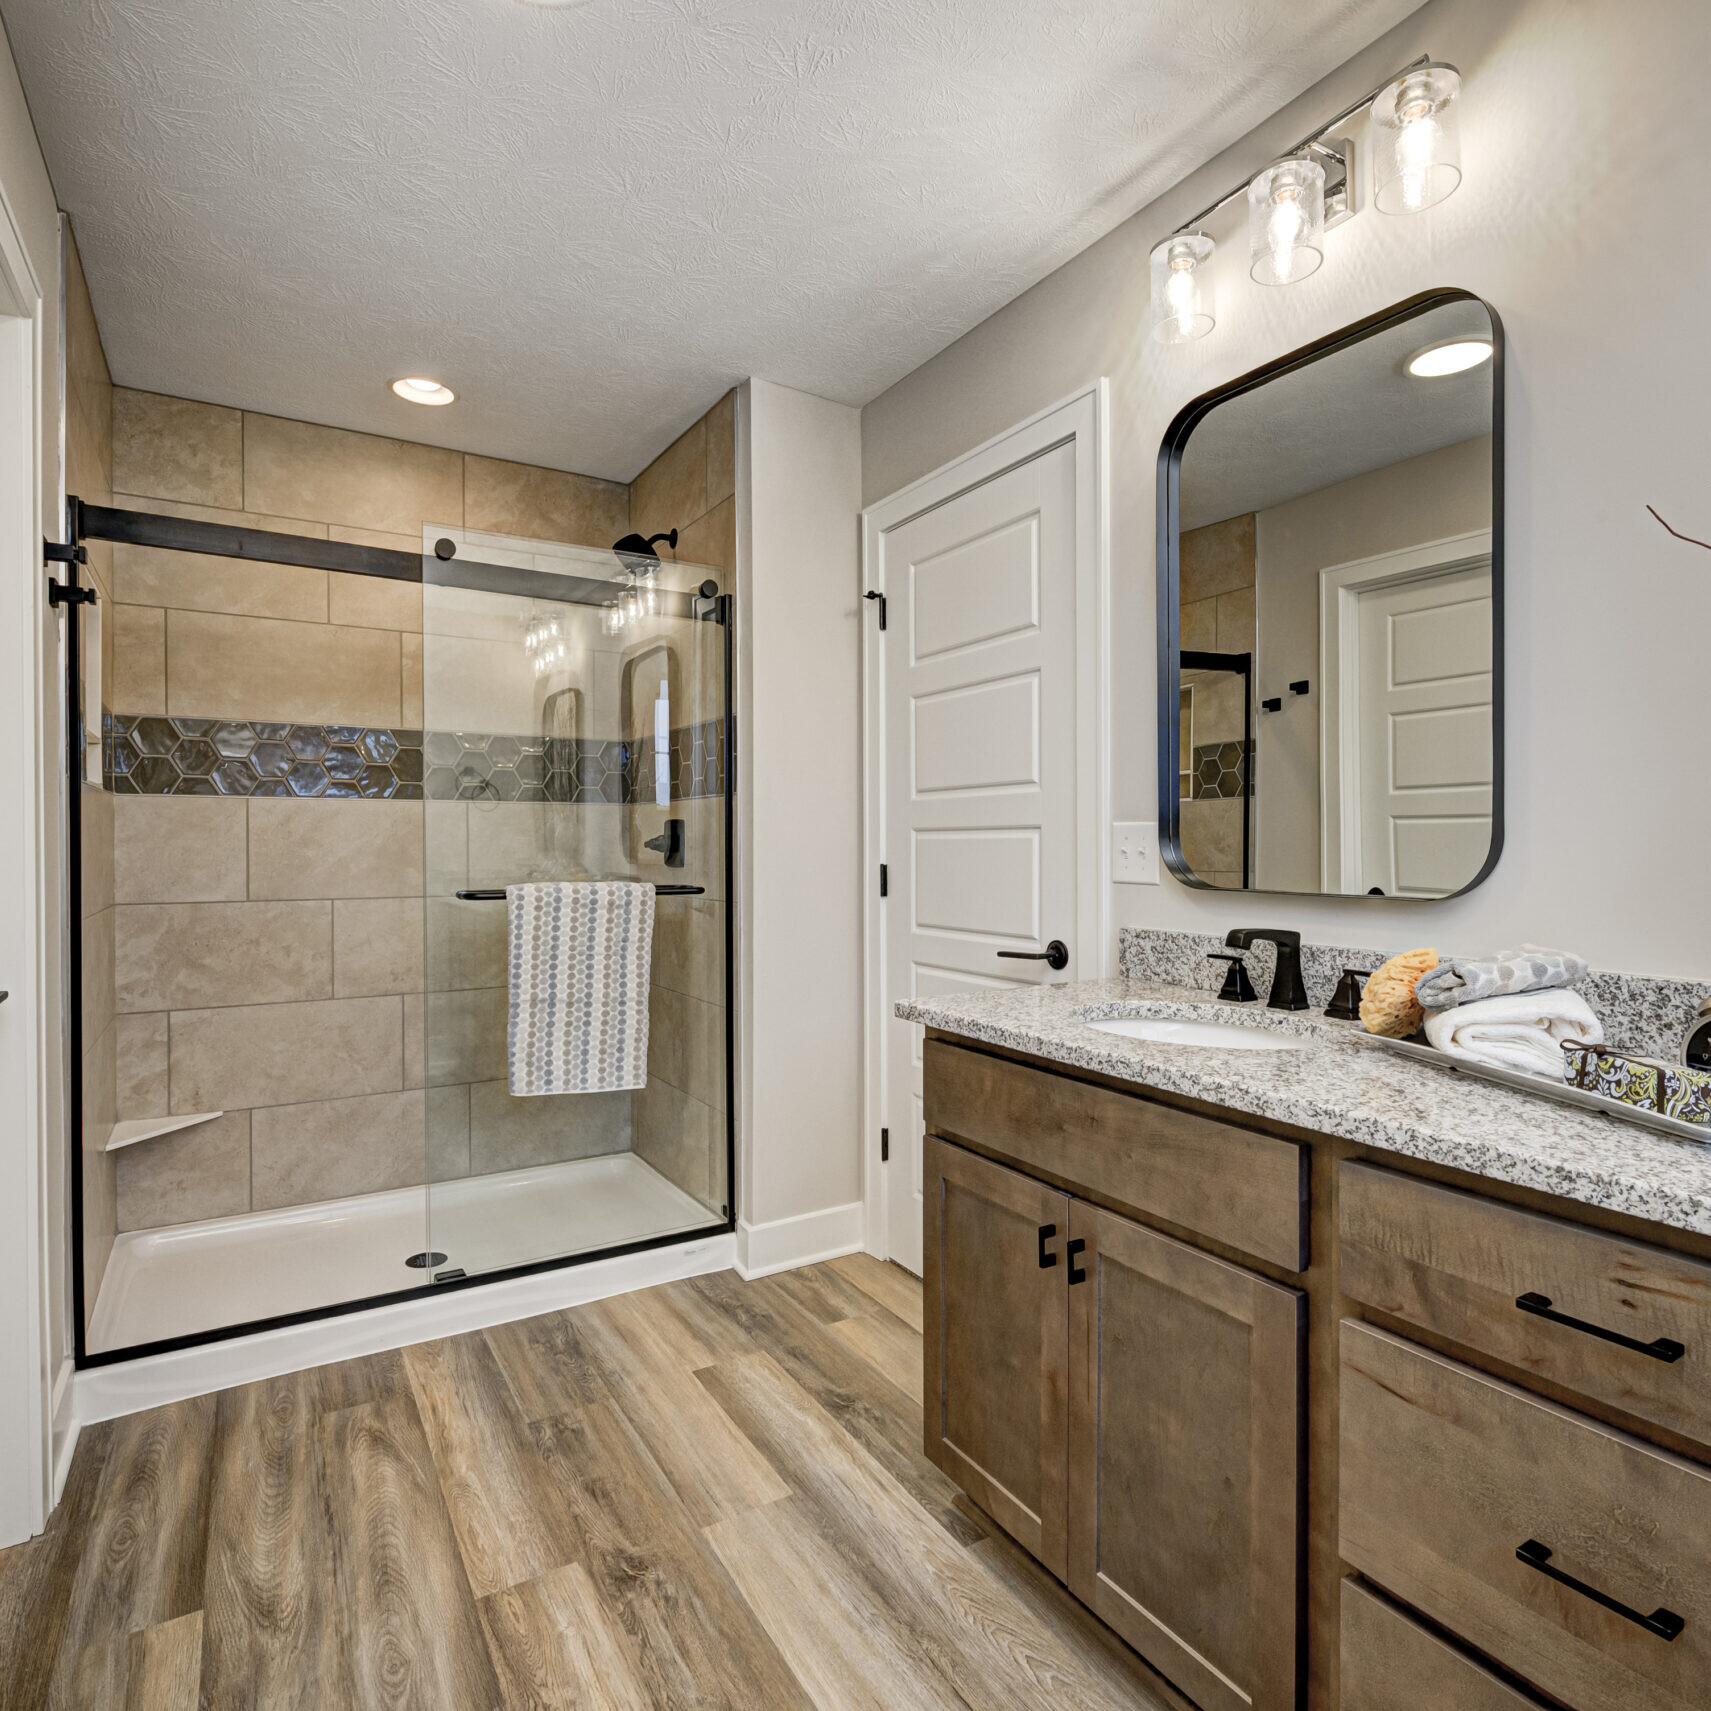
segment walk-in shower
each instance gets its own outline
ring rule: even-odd
[[[417,552],[71,502],[73,540],[126,542],[197,594],[162,594],[163,697],[155,707],[110,706],[99,743],[114,854],[113,966],[118,1104],[72,1151],[80,1361],[90,1364],[732,1228],[732,1057],[730,983],[731,599],[705,567],[548,542],[428,525]],[[647,1086],[634,1091],[515,1098],[507,1089],[507,885],[584,878],[630,878],[656,887]],[[75,728],[94,696],[74,652],[68,679]],[[77,805],[93,793],[73,788],[72,876],[85,870]],[[179,1221],[189,1186],[220,1214]],[[241,656],[215,618],[247,613]],[[333,587],[338,622],[315,626]],[[77,776],[94,772],[92,728]]]

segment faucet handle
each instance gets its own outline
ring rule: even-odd
[[[1257,1001],[1257,993],[1248,974],[1243,956],[1239,953],[1219,952],[1208,952],[1209,960],[1225,960],[1229,965],[1223,985],[1218,995],[1221,1000],[1242,1003]]]
[[[1323,1013],[1327,1018],[1351,1020],[1358,1019],[1365,981],[1370,971],[1345,968],[1333,997]]]

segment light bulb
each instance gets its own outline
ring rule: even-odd
[[[1451,66],[1429,65],[1404,74],[1373,99],[1370,121],[1382,146],[1375,152],[1375,204],[1382,213],[1413,214],[1446,199],[1460,184],[1459,143],[1455,104],[1460,90],[1460,76]]]
[[[1248,189],[1251,275],[1259,284],[1284,285],[1295,283],[1316,271],[1323,261],[1324,197],[1324,169],[1317,161],[1304,157],[1290,157],[1257,174]]]
[[[1199,233],[1177,234],[1155,247],[1151,254],[1153,337],[1159,342],[1169,344],[1182,343],[1205,335],[1215,324],[1207,293],[1205,265],[1215,250],[1212,240]]]
[[[1270,216],[1268,222],[1268,241],[1272,252],[1276,274],[1281,282],[1288,282],[1293,278],[1296,245],[1303,234],[1304,219],[1296,187],[1280,185],[1274,189]]]

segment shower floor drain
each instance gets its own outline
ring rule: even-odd
[[[445,1253],[428,1249],[409,1256],[405,1263],[411,1268],[426,1269],[443,1265],[448,1257]]]

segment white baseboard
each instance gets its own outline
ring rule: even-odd
[[[58,1506],[68,1476],[79,1433],[80,1422],[75,1412],[75,1364],[68,1358],[62,1364],[53,1386],[51,1401],[51,1485],[50,1508]]]
[[[739,1223],[736,1235],[737,1245],[736,1270],[747,1280],[860,1251],[863,1246],[864,1206],[857,1201],[763,1224]]]
[[[109,1419],[235,1385],[537,1315],[673,1280],[729,1269],[737,1262],[737,1237],[726,1234],[561,1268],[178,1351],[79,1371],[73,1386],[73,1439],[77,1425]]]

